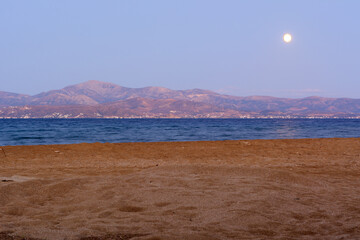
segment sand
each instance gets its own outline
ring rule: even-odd
[[[134,240],[149,239],[210,239],[360,239],[360,139],[347,139],[256,140],[248,141],[218,141],[151,143],[87,144],[35,146],[0,146],[0,239],[129,239]]]

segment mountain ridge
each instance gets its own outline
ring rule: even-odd
[[[230,117],[264,117],[279,116],[305,117],[322,116],[328,117],[351,116],[349,117],[360,116],[360,99],[344,98],[328,98],[313,96],[302,98],[280,98],[268,96],[251,96],[245,97],[226,95],[207,90],[200,89],[174,90],[162,87],[127,88],[111,83],[91,80],[83,83],[67,86],[61,89],[43,92],[32,96],[28,95],[0,91],[0,117],[44,117],[53,116],[61,112],[62,116],[107,117]],[[82,112],[91,111],[87,115]]]

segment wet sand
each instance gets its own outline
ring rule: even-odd
[[[260,140],[242,141],[143,143],[51,145],[45,146],[0,146],[0,239],[143,239],[187,239],[191,240],[234,239],[360,239],[360,139],[347,139]]]

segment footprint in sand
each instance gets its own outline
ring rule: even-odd
[[[29,181],[35,179],[35,178],[20,176],[14,175],[16,176],[6,177],[0,177],[0,182],[4,183],[15,182],[24,182]]]

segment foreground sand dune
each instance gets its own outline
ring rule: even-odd
[[[360,139],[304,139],[300,140],[270,140],[150,143],[88,144],[33,146],[10,146],[0,147],[0,239],[101,239],[210,239],[360,239]]]

